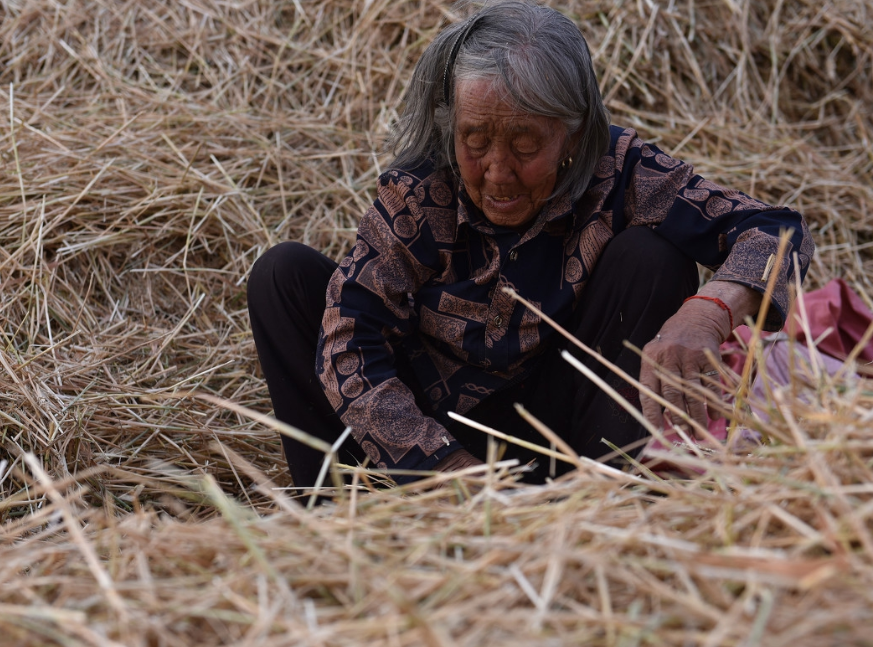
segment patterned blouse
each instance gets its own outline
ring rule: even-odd
[[[611,127],[611,148],[601,160],[586,192],[575,204],[559,197],[548,203],[523,233],[489,224],[449,171],[435,171],[428,163],[412,170],[389,170],[379,178],[377,199],[359,223],[356,245],[341,263],[328,285],[316,369],[327,397],[372,461],[381,468],[424,471],[461,446],[445,429],[448,410],[464,414],[491,393],[529,372],[554,331],[541,319],[502,291],[503,286],[511,287],[562,325],[567,322],[605,245],[625,227],[648,225],[700,264],[716,270],[713,278],[741,283],[761,292],[765,291],[768,261],[777,250],[780,229],[793,228],[787,259],[797,250],[804,275],[815,247],[801,215],[785,207],[773,207],[697,176],[692,167],[641,141],[634,130]],[[767,324],[769,331],[781,328],[788,310],[791,263],[782,263]],[[421,411],[411,390],[397,376],[394,357],[399,351],[406,355],[432,410]]]

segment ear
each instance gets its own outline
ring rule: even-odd
[[[570,135],[566,138],[564,146],[562,150],[561,158],[562,160],[572,156],[578,149],[579,144],[582,138],[582,134],[581,130]]]

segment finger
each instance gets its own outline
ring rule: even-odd
[[[691,393],[686,395],[687,411],[691,418],[698,424],[705,429],[708,427],[708,421],[704,399],[700,394]]]
[[[641,406],[642,412],[648,422],[656,428],[663,429],[664,425],[664,410],[658,402],[641,393],[640,396]]]
[[[719,390],[720,378],[720,374],[717,368],[710,367],[705,367],[700,369],[700,372],[697,374],[702,384],[706,387],[711,390],[714,388]]]
[[[707,390],[707,399],[706,401],[709,418],[716,421],[724,417],[720,405],[724,403],[724,390],[721,384],[719,373],[716,369],[712,368],[702,369],[701,376],[701,383]]]
[[[679,388],[668,382],[662,382],[661,395],[675,408],[671,410],[672,421],[676,424],[682,424],[682,414],[687,411],[687,404],[683,393]]]
[[[664,427],[663,409],[658,402],[647,396],[641,389],[640,393],[641,409],[647,421],[655,427],[660,429]],[[654,393],[660,395],[661,391],[660,381],[648,363],[644,360],[641,368],[640,381],[641,385],[645,387]]]
[[[704,396],[691,388],[691,383],[697,382],[700,378],[699,362],[693,361],[687,361],[683,363],[683,378],[689,385],[688,389],[682,389],[685,396],[687,411],[692,420],[705,429],[708,425]]]
[[[663,429],[664,425],[664,410],[658,401],[649,397],[641,392],[640,399],[642,412],[648,422],[656,428]],[[653,393],[660,395],[660,383],[652,385],[648,385]]]

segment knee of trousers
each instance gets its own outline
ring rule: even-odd
[[[272,307],[278,298],[289,291],[311,282],[314,273],[313,269],[322,265],[326,259],[317,251],[301,243],[289,241],[277,244],[266,251],[254,263],[247,282],[247,300],[250,311],[256,311],[265,306]]]
[[[667,240],[648,227],[644,226],[635,226],[622,231],[607,245],[598,263],[597,269],[602,269],[614,278],[623,277],[638,285],[651,285],[653,290],[665,289],[674,290],[681,285],[695,291],[698,281],[697,263]]]

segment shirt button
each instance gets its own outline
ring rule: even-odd
[[[498,314],[493,320],[494,325],[500,327],[503,321],[502,317]]]
[[[516,261],[518,256],[518,254],[517,250],[513,250],[509,253],[509,257],[508,257],[510,261]]]

